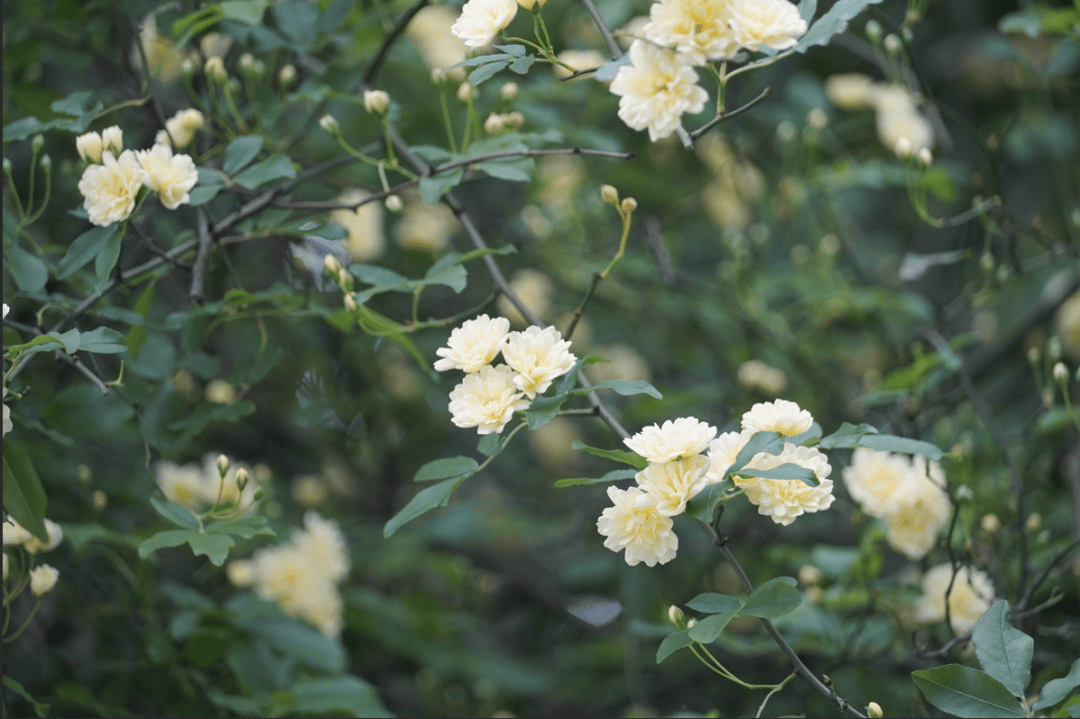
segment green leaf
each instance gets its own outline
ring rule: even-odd
[[[944,456],[945,452],[932,443],[893,435],[879,434],[866,435],[859,440],[858,446],[866,447],[881,451],[922,455],[931,461],[938,461]]]
[[[571,478],[558,480],[553,484],[557,488],[562,488],[572,486],[603,483],[634,478],[638,471],[635,469],[620,469],[607,472],[601,478]]]
[[[587,394],[595,390],[610,389],[615,391],[621,395],[628,396],[642,394],[647,394],[657,399],[662,399],[662,395],[650,383],[643,381],[638,381],[617,379],[603,382],[596,384],[589,388],[580,388],[570,392],[576,395]]]
[[[753,616],[766,619],[774,619],[792,612],[802,604],[802,596],[796,588],[797,581],[790,577],[777,577],[766,582],[760,586],[751,594],[742,608],[740,614],[747,616]]]
[[[272,647],[285,654],[294,656],[300,661],[316,669],[337,673],[343,672],[346,664],[346,656],[340,642],[329,639],[312,626],[297,620],[287,619],[275,620],[262,617],[247,617],[241,616],[235,621],[245,630],[269,643]]]
[[[96,257],[103,251],[118,228],[117,223],[102,227],[95,227],[78,236],[70,245],[66,254],[60,261],[57,267],[57,279],[64,279],[80,269]]]
[[[794,436],[788,437],[786,441],[799,446],[812,446],[818,443],[823,434],[823,431],[819,423],[815,421],[808,430],[800,434]]]
[[[622,57],[617,60],[605,63],[598,68],[593,74],[593,77],[598,80],[609,80],[614,78],[617,74],[620,68],[626,66],[630,65],[629,53],[625,53]]]
[[[49,335],[39,335],[28,342],[23,344],[10,346],[5,348],[5,356],[13,357],[17,354],[35,354],[39,352],[52,351],[58,349],[57,345],[63,346],[61,340],[56,337]]]
[[[267,526],[267,518],[260,516],[251,516],[228,520],[221,520],[210,523],[205,528],[206,533],[229,534],[240,536],[245,539],[249,539],[255,536],[275,536],[275,532]]]
[[[537,59],[531,55],[519,58],[508,65],[510,70],[518,74],[526,75],[529,69]]]
[[[161,498],[155,496],[150,498],[150,502],[154,509],[164,518],[178,526],[187,529],[197,529],[200,525],[198,518],[186,507],[170,500]]]
[[[526,418],[529,429],[537,429],[544,426],[556,416],[559,410],[568,398],[566,394],[549,397],[539,396],[533,400],[526,412]]]
[[[278,30],[289,41],[293,48],[299,51],[304,51],[315,42],[318,36],[320,17],[318,6],[309,0],[282,0],[274,5],[273,13]]]
[[[492,433],[484,436],[480,439],[477,448],[480,453],[487,457],[492,457],[497,455],[501,450],[501,440],[500,435]]]
[[[48,336],[56,338],[63,346],[66,353],[71,354],[78,351],[80,347],[81,333],[74,328],[63,333],[58,333],[54,331],[50,332]]]
[[[419,191],[424,202],[430,206],[437,204],[445,193],[460,183],[464,175],[464,167],[459,167],[431,176],[423,177],[419,183]]]
[[[512,45],[495,45],[495,48],[507,54],[517,58],[525,57],[526,53],[526,47],[517,43]]]
[[[454,253],[450,253],[431,266],[422,280],[411,283],[414,287],[436,284],[444,285],[452,288],[456,294],[464,290],[467,284],[467,271],[461,264],[461,255]]]
[[[408,284],[408,278],[390,269],[378,266],[357,263],[349,266],[349,272],[360,281],[374,286],[390,288],[403,287]]]
[[[424,482],[453,477],[460,477],[466,474],[470,474],[479,466],[477,461],[471,457],[457,456],[432,461],[422,466],[414,476],[414,482]]]
[[[658,664],[665,660],[669,656],[673,653],[683,648],[691,646],[693,642],[689,636],[689,630],[683,629],[675,632],[669,635],[663,640],[658,648],[656,656],[656,660]]]
[[[621,450],[608,450],[591,447],[578,440],[574,440],[572,444],[573,449],[581,450],[591,455],[630,465],[640,470],[645,469],[648,463],[646,459],[635,453]]]
[[[1008,624],[1009,604],[1005,599],[996,603],[979,618],[973,630],[972,637],[977,657],[984,670],[992,677],[1000,682],[1016,697],[1023,696],[1030,677],[1034,640],[1030,636]]]
[[[778,454],[782,451],[786,440],[785,436],[777,432],[767,431],[754,433],[737,455],[733,465],[726,472],[726,476],[735,473],[743,468],[759,453]]]
[[[38,717],[47,717],[49,709],[49,704],[42,704],[35,700],[25,689],[19,682],[5,674],[3,677],[3,685],[17,694],[33,706],[34,710]]]
[[[198,535],[197,530],[183,529],[167,530],[153,535],[141,543],[138,548],[138,553],[141,558],[145,558],[160,549],[178,546],[187,543],[194,536]]]
[[[1080,658],[1073,663],[1067,676],[1049,681],[1043,686],[1040,699],[1032,707],[1032,711],[1039,711],[1052,706],[1062,701],[1076,688],[1080,685]]]
[[[10,270],[13,278],[22,291],[29,294],[37,294],[43,290],[48,280],[48,268],[43,260],[20,247],[12,241],[11,245],[6,244],[4,254],[5,263]]]
[[[791,463],[784,463],[774,468],[768,469],[752,469],[744,468],[737,471],[740,476],[748,476],[779,480],[800,480],[812,487],[821,484],[813,470]]]
[[[964,719],[1000,718],[1005,719],[1021,719],[1026,716],[1023,707],[1000,682],[981,671],[957,664],[951,664],[928,670],[912,671],[912,678],[929,702],[939,709]]]
[[[214,566],[221,566],[227,557],[229,548],[235,545],[235,541],[229,534],[211,534],[196,533],[190,538],[189,544],[195,556],[206,555]]]
[[[805,52],[808,48],[818,45],[826,45],[834,35],[842,32],[847,28],[848,22],[862,11],[866,6],[880,2],[882,0],[838,0],[817,22],[813,24],[793,49],[797,53]]]
[[[817,0],[801,0],[798,6],[800,17],[809,25],[817,9]]]
[[[71,116],[80,116],[85,112],[87,103],[92,95],[91,91],[81,91],[69,95],[66,97],[52,102],[50,108],[55,112]]]
[[[403,525],[421,515],[439,506],[445,506],[453,492],[465,479],[454,477],[422,490],[415,496],[393,517],[386,524],[384,528],[384,538],[390,537]]]
[[[473,86],[477,86],[500,71],[505,68],[510,64],[511,60],[500,60],[487,63],[473,71],[469,74],[468,79]]]
[[[111,235],[105,245],[95,258],[95,271],[97,280],[94,286],[94,294],[101,294],[108,282],[111,274],[119,259],[123,235],[117,231]]]
[[[79,341],[79,350],[89,352],[107,354],[125,353],[128,349],[124,335],[115,330],[105,327],[99,327],[89,332],[82,332]]]
[[[72,385],[61,391],[42,412],[42,421],[56,430],[73,437],[102,436],[115,430],[135,415],[133,407],[114,393],[106,397],[95,387],[87,382],[81,382]]]
[[[38,475],[28,454],[19,442],[13,438],[3,437],[3,498],[4,510],[17,522],[35,537],[43,542],[48,542],[48,534],[44,523],[47,507],[47,498]]]
[[[731,479],[726,478],[720,482],[709,485],[692,499],[688,502],[685,512],[691,517],[707,524],[711,522],[716,511],[716,507],[724,499],[726,491],[734,485]]]
[[[295,708],[292,713],[302,716],[325,715],[341,715],[359,717],[393,717],[382,703],[375,688],[356,676],[346,675],[335,677],[326,677],[302,679],[291,685],[289,689],[295,699]]]
[[[713,614],[718,614],[740,609],[742,604],[738,598],[728,595],[716,593],[703,593],[698,595],[689,601],[686,606],[698,612]]]
[[[3,128],[3,143],[7,144],[8,142],[25,140],[33,135],[44,132],[55,127],[63,127],[68,121],[63,119],[53,120],[47,123],[43,123],[35,117],[27,117],[9,124]]]
[[[333,33],[347,17],[354,5],[354,0],[331,0],[330,5],[323,14],[321,25],[322,32],[328,34]]]
[[[291,159],[282,153],[276,153],[268,158],[244,170],[235,177],[235,183],[248,189],[255,189],[269,182],[280,179],[291,179],[295,177],[296,171]]]
[[[232,176],[246,167],[252,162],[261,150],[264,142],[262,136],[240,136],[231,142],[226,149],[222,166],[222,171],[227,175]]]
[[[269,0],[224,0],[220,4],[224,18],[251,25],[261,25],[264,12],[269,4]]]
[[[852,448],[859,446],[859,441],[868,434],[877,434],[879,430],[868,424],[854,425],[845,421],[838,430],[832,434],[821,438],[820,445],[823,449]]]
[[[737,600],[735,608],[721,613],[713,614],[695,623],[693,627],[689,628],[689,638],[698,643],[707,644],[716,640],[730,622],[739,612]]]
[[[132,358],[137,360],[140,350],[147,339],[149,331],[144,325],[133,326],[128,334],[127,341],[128,350]],[[151,307],[156,286],[156,279],[149,281],[136,302],[133,311],[145,320]]]

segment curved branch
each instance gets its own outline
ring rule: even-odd
[[[384,39],[378,51],[366,70],[363,77],[363,83],[367,85],[372,84],[393,44],[404,31],[411,20],[428,4],[429,0],[420,0],[401,15],[393,27]]]
[[[593,0],[582,0],[582,1],[597,27],[609,49],[611,53],[612,60],[616,60],[622,57],[622,52],[612,34],[599,14]]]
[[[734,110],[724,113],[718,115],[704,125],[689,134],[691,140],[695,140],[716,125],[726,120],[730,119],[747,111],[764,100],[771,95],[771,87],[766,87],[758,96],[746,104]]]

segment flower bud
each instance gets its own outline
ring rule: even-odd
[[[431,81],[436,87],[440,87],[446,80],[446,75],[445,71],[439,68],[433,68],[430,75]]]
[[[387,196],[384,202],[386,209],[392,212],[401,212],[403,205],[401,198],[397,195],[391,195]]]
[[[51,158],[48,154],[44,154],[40,160],[40,164],[42,168],[47,174],[51,174],[52,164]]]
[[[1061,362],[1057,362],[1053,368],[1053,377],[1058,383],[1064,384],[1068,381],[1069,373],[1066,365]]]
[[[95,490],[91,496],[91,505],[94,510],[99,512],[104,509],[107,504],[107,495],[101,490]]]
[[[502,131],[505,126],[503,115],[493,112],[486,119],[483,126],[485,133],[490,134],[496,134]]]
[[[249,474],[246,468],[240,466],[235,473],[235,479],[239,490],[242,491],[246,486],[249,480]]]
[[[933,161],[933,156],[931,152],[928,147],[920,148],[917,154],[917,158],[926,166],[930,166]]]
[[[185,58],[181,64],[181,72],[185,80],[189,81],[193,78],[197,68],[196,63],[190,58]]]
[[[476,91],[472,84],[468,82],[462,82],[457,91],[457,96],[460,101],[464,103],[467,103],[475,99],[478,95],[478,91]]]
[[[386,114],[390,100],[389,96],[385,91],[377,90],[363,92],[364,107],[369,113],[380,117]]]
[[[511,102],[517,99],[519,92],[519,86],[513,82],[506,82],[500,90],[500,96],[503,101]]]
[[[982,531],[990,535],[996,534],[1001,529],[1001,522],[997,515],[992,513],[982,516],[980,523],[980,527]]]
[[[47,564],[43,564],[34,568],[30,574],[30,586],[31,590],[36,597],[41,598],[55,587],[59,574],[58,570]]]
[[[86,161],[93,163],[100,163],[102,152],[104,148],[102,138],[100,134],[96,132],[90,132],[76,137],[76,148],[81,158]]]
[[[226,573],[229,580],[233,585],[241,588],[253,585],[255,581],[255,566],[253,562],[249,560],[236,560],[229,563],[226,567]]]
[[[813,565],[803,565],[798,572],[798,580],[800,584],[807,586],[811,586],[819,584],[822,578],[822,571],[817,567]]]
[[[696,620],[692,618],[692,619],[688,620],[686,626],[687,629],[689,629],[696,625]]]
[[[5,175],[10,176],[12,175],[13,168],[11,160],[7,158],[4,158],[2,163],[3,167],[3,171]]]
[[[996,267],[996,263],[993,255],[989,252],[985,252],[980,258],[980,267],[985,274],[992,274]]]
[[[1061,342],[1058,336],[1054,335],[1047,340],[1046,351],[1047,355],[1052,362],[1056,362],[1061,359],[1062,351]]]
[[[637,200],[631,197],[627,197],[622,200],[621,205],[621,209],[624,214],[629,214],[636,210],[638,205]]]
[[[617,189],[610,185],[605,184],[600,189],[601,196],[604,202],[617,207],[619,202],[619,195]]]
[[[45,141],[43,135],[37,134],[32,138],[31,143],[31,147],[32,151],[35,155],[41,151],[44,145]]]
[[[867,705],[866,710],[867,716],[873,719],[881,719],[883,716],[883,711],[880,705],[875,702],[871,702]]]
[[[534,10],[534,6],[541,7],[545,4],[547,0],[517,0],[519,6],[524,9],[530,11]]]
[[[103,146],[103,150],[111,151],[115,158],[119,156],[123,149],[123,135],[122,131],[118,126],[114,125],[103,130],[101,135]]]
[[[907,136],[902,136],[895,142],[894,151],[897,156],[902,158],[906,158],[910,156],[914,150],[912,142]]]
[[[246,53],[241,54],[238,60],[238,66],[241,71],[246,70],[250,70],[254,65],[255,60],[251,53],[244,52]]]
[[[222,58],[220,56],[214,55],[207,60],[204,66],[204,73],[211,82],[224,83],[228,77]]]
[[[338,269],[337,279],[338,283],[344,291],[350,291],[352,286],[352,281],[350,276],[344,268]]]
[[[1041,515],[1037,513],[1033,513],[1027,516],[1025,525],[1027,530],[1030,532],[1035,532],[1041,527],[1042,519]]]
[[[354,312],[358,310],[358,305],[353,294],[352,293],[348,293],[344,295],[344,305],[349,311]]]
[[[331,115],[327,114],[322,117],[319,122],[320,125],[323,130],[332,137],[336,139],[340,137],[340,130],[337,120]]]
[[[296,77],[296,68],[291,64],[287,64],[281,68],[278,74],[278,79],[279,85],[282,90],[288,90],[292,85]]]
[[[79,464],[76,470],[77,478],[79,482],[85,485],[89,484],[92,478],[92,472],[89,466],[85,464]]]
[[[891,33],[884,38],[883,47],[889,55],[894,57],[898,56],[902,47],[902,40],[896,35]]]
[[[515,131],[519,129],[523,126],[525,120],[524,116],[521,112],[515,111],[510,113],[503,115],[503,119],[505,127],[510,130]]]
[[[339,260],[332,254],[327,254],[324,258],[324,270],[329,276],[336,277],[342,269],[342,266]]]
[[[1042,353],[1040,348],[1036,346],[1037,347],[1031,347],[1027,352],[1027,358],[1029,363],[1033,365],[1037,365],[1041,360]]]
[[[678,628],[682,628],[685,621],[685,616],[683,612],[679,607],[673,605],[669,607],[668,613],[668,617],[672,624]]]
[[[868,39],[874,44],[880,41],[882,34],[882,27],[876,20],[869,20],[865,26],[865,31]]]
[[[230,466],[230,462],[228,458],[223,454],[219,454],[216,463],[217,468],[221,477],[225,476]]]
[[[823,109],[815,107],[807,115],[807,124],[812,128],[818,130],[824,129],[826,127],[828,119],[827,115]]]

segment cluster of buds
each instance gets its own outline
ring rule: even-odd
[[[521,112],[514,111],[507,114],[491,113],[485,121],[484,126],[484,131],[488,134],[494,135],[506,132],[516,131],[523,126],[525,118]]]
[[[115,156],[119,156],[123,149],[123,137],[122,130],[116,125],[104,129],[101,133],[91,132],[76,137],[76,148],[81,158],[89,163],[100,163],[104,151],[110,151]]]
[[[601,196],[604,202],[613,206],[619,212],[621,216],[626,217],[633,213],[637,208],[638,204],[635,198],[629,197],[625,198],[620,201],[618,190],[610,185],[602,185],[600,192]]]
[[[220,56],[214,55],[207,60],[204,66],[204,72],[210,82],[212,83],[225,84],[228,80],[228,75],[224,65],[224,61]]]

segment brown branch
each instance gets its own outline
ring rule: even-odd
[[[404,31],[415,15],[428,4],[429,0],[420,0],[402,14],[384,39],[378,51],[366,70],[363,77],[363,84],[368,85],[373,83],[392,45]]]
[[[189,298],[193,304],[200,305],[205,301],[205,283],[213,241],[213,235],[210,230],[209,221],[205,211],[199,208],[197,218],[197,231],[198,247],[195,259],[193,263]]]
[[[746,104],[734,110],[727,112],[718,115],[701,127],[688,134],[692,141],[695,140],[713,127],[722,122],[744,113],[770,96],[771,92],[771,87],[766,87],[758,96]]]
[[[599,14],[593,0],[582,0],[582,1],[597,27],[610,51],[612,60],[616,60],[622,57],[622,52],[612,34]]]

